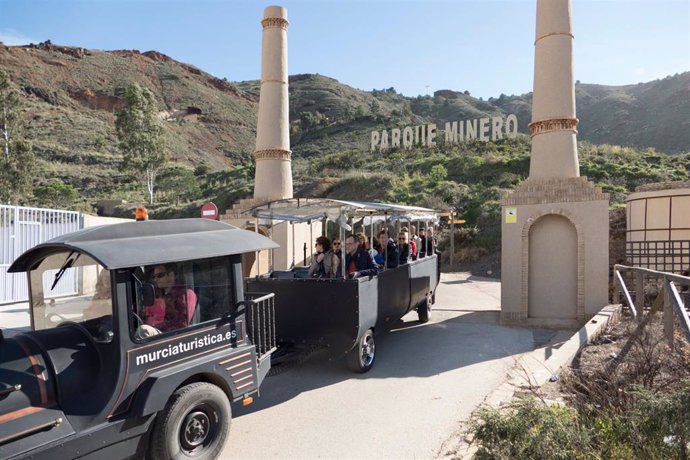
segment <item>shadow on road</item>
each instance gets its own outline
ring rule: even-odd
[[[469,313],[442,321],[423,324],[415,320],[401,321],[392,331],[376,334],[376,364],[367,374],[352,373],[347,367],[344,359],[330,360],[327,350],[320,350],[312,354],[303,362],[280,374],[267,378],[262,385],[262,396],[249,407],[233,407],[234,416],[240,416],[281,404],[303,393],[336,384],[349,379],[369,380],[374,379],[429,377],[475,364],[520,354],[534,349],[533,335],[530,329],[502,327],[498,323],[498,311],[481,311]]]

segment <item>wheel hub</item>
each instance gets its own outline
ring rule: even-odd
[[[209,432],[210,422],[209,417],[204,412],[196,411],[187,415],[183,425],[184,428],[183,439],[184,444],[189,448],[194,448],[203,444]]]
[[[362,349],[362,360],[365,365],[369,365],[373,359],[375,351],[375,346],[372,337],[367,337],[363,344]]]

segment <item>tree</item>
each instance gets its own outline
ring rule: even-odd
[[[152,205],[154,198],[154,190],[157,174],[166,164],[168,157],[163,136],[163,127],[157,116],[157,109],[155,97],[149,89],[140,87],[137,83],[130,83],[125,92],[126,108],[117,113],[116,126],[119,143],[119,148],[123,156],[122,168],[126,171],[132,171],[136,174],[144,172],[149,200]]]
[[[78,199],[79,195],[78,191],[73,186],[59,182],[54,182],[47,184],[34,188],[34,195],[39,205],[54,208],[63,208],[68,207],[71,205]]]
[[[17,201],[18,195],[27,191],[31,183],[35,162],[32,144],[22,137],[23,124],[22,107],[19,93],[13,86],[7,73],[0,70],[0,131],[2,139],[2,157],[0,161],[0,202]]]
[[[370,108],[373,115],[375,119],[379,119],[378,118],[381,113],[381,106],[377,99],[373,99],[370,104]]]
[[[159,177],[159,188],[166,198],[171,201],[174,200],[178,203],[181,198],[184,201],[190,201],[199,197],[201,193],[197,178],[192,170],[185,167],[176,165],[161,171]]]
[[[447,169],[441,164],[436,164],[431,168],[430,172],[429,177],[432,183],[437,184],[442,181],[446,180],[448,173]]]

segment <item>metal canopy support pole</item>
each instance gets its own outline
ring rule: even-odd
[[[308,221],[309,224],[310,230],[310,240],[309,245],[313,244],[314,243],[313,234],[313,228],[311,220]],[[309,259],[310,264],[311,264],[313,257],[313,250],[308,253],[310,254]],[[306,259],[307,261],[306,252],[306,247],[305,249],[305,256],[304,261],[305,259],[305,266],[306,264]]]
[[[346,264],[347,248],[346,250],[344,231],[342,227],[338,223],[338,227],[341,244],[341,274],[343,278],[347,278],[346,268]],[[342,215],[342,206],[340,209],[339,218],[336,222],[337,223]]]
[[[388,229],[388,215],[387,211],[384,211],[384,228],[390,240],[390,235]],[[383,270],[385,271],[387,268],[387,249],[388,245],[384,246],[386,247],[382,247],[384,255]]]
[[[373,211],[370,211],[370,247],[373,248],[374,229],[373,216]]]
[[[454,214],[453,210],[451,208],[450,215],[451,223],[450,230],[451,228],[450,241],[450,261],[451,271],[453,266],[454,246],[455,225]]]
[[[275,267],[274,263],[275,259],[275,248],[271,248],[269,255],[269,273],[273,271],[274,271]],[[273,217],[273,212],[271,209],[270,216],[270,237],[272,241],[274,239],[274,235],[275,227]],[[269,208],[270,208],[270,203],[268,204]]]
[[[290,227],[292,235],[291,234],[292,244],[292,261],[291,268],[295,268],[295,239],[294,222],[290,221]]]
[[[256,274],[257,276],[261,274],[260,265],[260,251],[257,250],[255,255],[256,259],[256,264],[257,270]],[[258,218],[255,217],[254,227],[255,233],[259,234],[258,225]]]

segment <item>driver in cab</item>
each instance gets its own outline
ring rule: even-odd
[[[197,297],[192,289],[188,289],[180,283],[177,277],[177,269],[175,264],[155,265],[150,273],[150,280],[155,287],[155,299],[153,305],[145,308],[145,323],[158,329],[163,332],[184,328],[191,323],[197,302]]]

